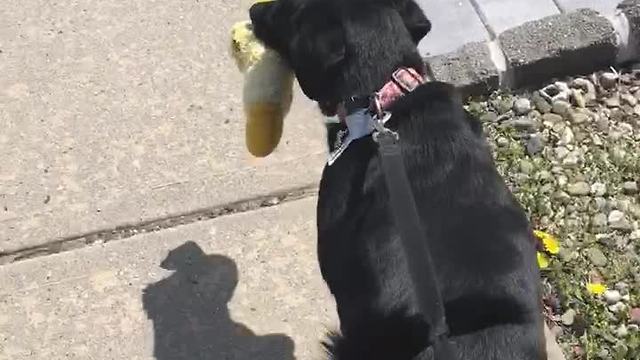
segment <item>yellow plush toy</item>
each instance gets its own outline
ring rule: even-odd
[[[254,35],[251,22],[245,21],[234,24],[231,33],[231,52],[240,71],[245,74],[243,93],[243,100],[246,119],[246,146],[251,154],[258,157],[264,157],[272,153],[278,144],[282,135],[283,121],[290,109],[293,95],[293,86],[294,74],[281,57],[274,51],[265,47]]]

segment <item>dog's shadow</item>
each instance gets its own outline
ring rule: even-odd
[[[187,242],[169,253],[168,257],[160,264],[162,268],[175,271],[172,275],[149,286],[144,290],[143,297],[144,308],[154,327],[154,355],[157,360],[246,360],[253,359],[276,360],[293,360],[294,343],[289,337],[279,334],[257,336],[249,328],[231,320],[227,304],[231,299],[238,281],[238,270],[234,261],[224,256],[216,255],[206,255],[195,242]]]

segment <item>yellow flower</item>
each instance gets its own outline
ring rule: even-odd
[[[543,244],[546,251],[551,254],[555,255],[559,253],[560,249],[559,243],[557,239],[552,235],[545,232],[536,230],[534,232],[535,236],[541,240]]]
[[[594,295],[600,295],[604,293],[607,289],[606,286],[600,283],[587,283],[586,286],[588,292]]]
[[[537,252],[537,261],[540,269],[545,269],[549,267],[549,260],[547,256],[543,253],[539,252]]]

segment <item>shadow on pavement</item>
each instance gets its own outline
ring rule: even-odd
[[[241,324],[234,322],[230,317],[227,304],[231,299],[238,282],[238,270],[234,261],[224,256],[216,255],[206,255],[195,242],[187,242],[169,253],[168,257],[160,264],[162,268],[175,271],[172,275],[147,287],[143,294],[143,304],[148,317],[153,321],[154,331],[154,354],[157,360],[293,360],[294,343],[289,337],[279,334],[256,336],[252,330]]]

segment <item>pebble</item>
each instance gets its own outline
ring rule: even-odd
[[[537,122],[533,119],[528,118],[524,117],[519,118],[507,121],[506,120],[504,124],[507,126],[511,126],[515,128],[516,129],[526,131],[533,130],[538,127],[537,126]]]
[[[627,195],[633,195],[638,194],[639,190],[637,182],[633,181],[629,181],[624,183],[623,184],[623,193]]]
[[[628,210],[628,211],[632,217],[638,220],[640,220],[640,205],[634,204],[630,204]]]
[[[614,210],[609,214],[608,219],[609,223],[614,223],[620,221],[624,219],[625,215],[624,213],[618,210]]]
[[[599,213],[593,217],[591,224],[593,229],[597,231],[605,229],[608,223],[606,214],[602,213]]]
[[[597,120],[596,121],[596,127],[598,131],[607,133],[609,129],[609,122],[606,118],[602,117],[601,117]]]
[[[541,152],[544,148],[544,143],[541,137],[537,135],[533,135],[527,140],[526,145],[526,150],[529,156],[533,156]]]
[[[615,284],[614,288],[622,293],[624,293],[628,292],[629,286],[626,282],[624,282],[620,281]]]
[[[499,147],[507,147],[509,144],[510,143],[508,139],[504,137],[500,137],[498,138],[497,138],[496,142]]]
[[[492,102],[492,104],[494,108],[500,115],[504,114],[508,112],[512,109],[514,102],[513,98],[509,97],[502,97],[498,99],[497,99]]]
[[[492,111],[484,113],[480,118],[480,121],[484,123],[492,123],[497,121],[498,117],[498,115],[494,112],[490,112]]]
[[[620,302],[619,302],[612,305],[608,306],[608,309],[612,312],[618,314],[616,313],[620,313],[627,309],[627,307],[624,303]]]
[[[581,112],[575,111],[570,111],[568,115],[569,121],[574,124],[581,124],[586,122],[590,119],[588,115]]]
[[[562,164],[564,167],[568,167],[569,168],[574,167],[578,165],[580,161],[580,158],[578,154],[574,151],[572,151],[563,159]]]
[[[533,103],[535,107],[540,113],[545,114],[550,112],[552,108],[552,107],[546,99],[540,95],[541,94],[537,91],[533,93],[532,98]]]
[[[601,197],[607,194],[607,188],[605,184],[598,182],[596,182],[591,185],[591,193],[596,196]]]
[[[553,102],[552,108],[552,112],[559,115],[563,116],[567,114],[571,108],[571,104],[569,102],[562,100],[557,100]]]
[[[586,106],[586,100],[581,91],[577,89],[572,89],[571,94],[571,98],[576,106],[581,108],[585,108]]]
[[[614,108],[620,107],[621,103],[620,104],[620,99],[619,95],[615,94],[610,97],[605,99],[604,102],[604,103],[607,107]]]
[[[623,324],[616,329],[615,333],[616,337],[620,339],[624,338],[628,336],[629,332],[627,328],[624,324]]]
[[[629,322],[632,324],[636,325],[640,325],[640,308],[634,308],[630,310],[630,317]]]
[[[568,184],[567,191],[570,195],[577,196],[582,196],[589,195],[591,190],[589,184],[585,182],[578,182],[576,183]]]
[[[563,121],[563,117],[559,115],[553,113],[549,113],[547,114],[543,114],[542,119],[544,120],[542,121],[553,123],[551,124],[559,123]]]
[[[561,160],[565,158],[570,152],[567,148],[563,146],[559,146],[559,147],[554,148],[554,155],[556,159]]]
[[[619,291],[615,290],[608,290],[604,292],[603,296],[607,303],[607,304],[612,305],[617,303],[621,301],[622,297],[621,293]]]
[[[632,95],[627,93],[628,94],[622,94],[620,97],[623,103],[633,107],[638,104],[638,100]]]
[[[589,248],[587,251],[587,255],[592,264],[596,266],[605,266],[607,263],[607,259],[603,252],[599,249],[594,247],[593,248]]]
[[[563,130],[558,143],[560,145],[567,145],[572,144],[575,138],[575,136],[573,130],[569,127],[565,127],[565,129]]]
[[[563,315],[562,313],[561,320],[564,326],[570,326],[574,324],[575,319],[576,315],[576,311],[573,309],[568,309]]]
[[[524,159],[520,161],[520,171],[525,174],[530,174],[533,172],[534,168],[534,167],[533,163],[527,160]]]
[[[585,101],[590,102],[596,100],[597,95],[595,85],[590,81],[586,79],[581,78],[573,79],[571,86],[583,90]]]
[[[601,86],[606,89],[610,89],[616,86],[617,84],[618,78],[619,78],[617,74],[610,72],[605,72],[600,75],[600,77],[599,81]]]
[[[532,106],[530,100],[525,98],[518,98],[513,104],[513,111],[514,111],[516,115],[525,115],[529,113],[532,109]]]
[[[598,211],[605,211],[608,209],[608,205],[607,200],[601,197],[596,197],[594,200],[595,206]]]

